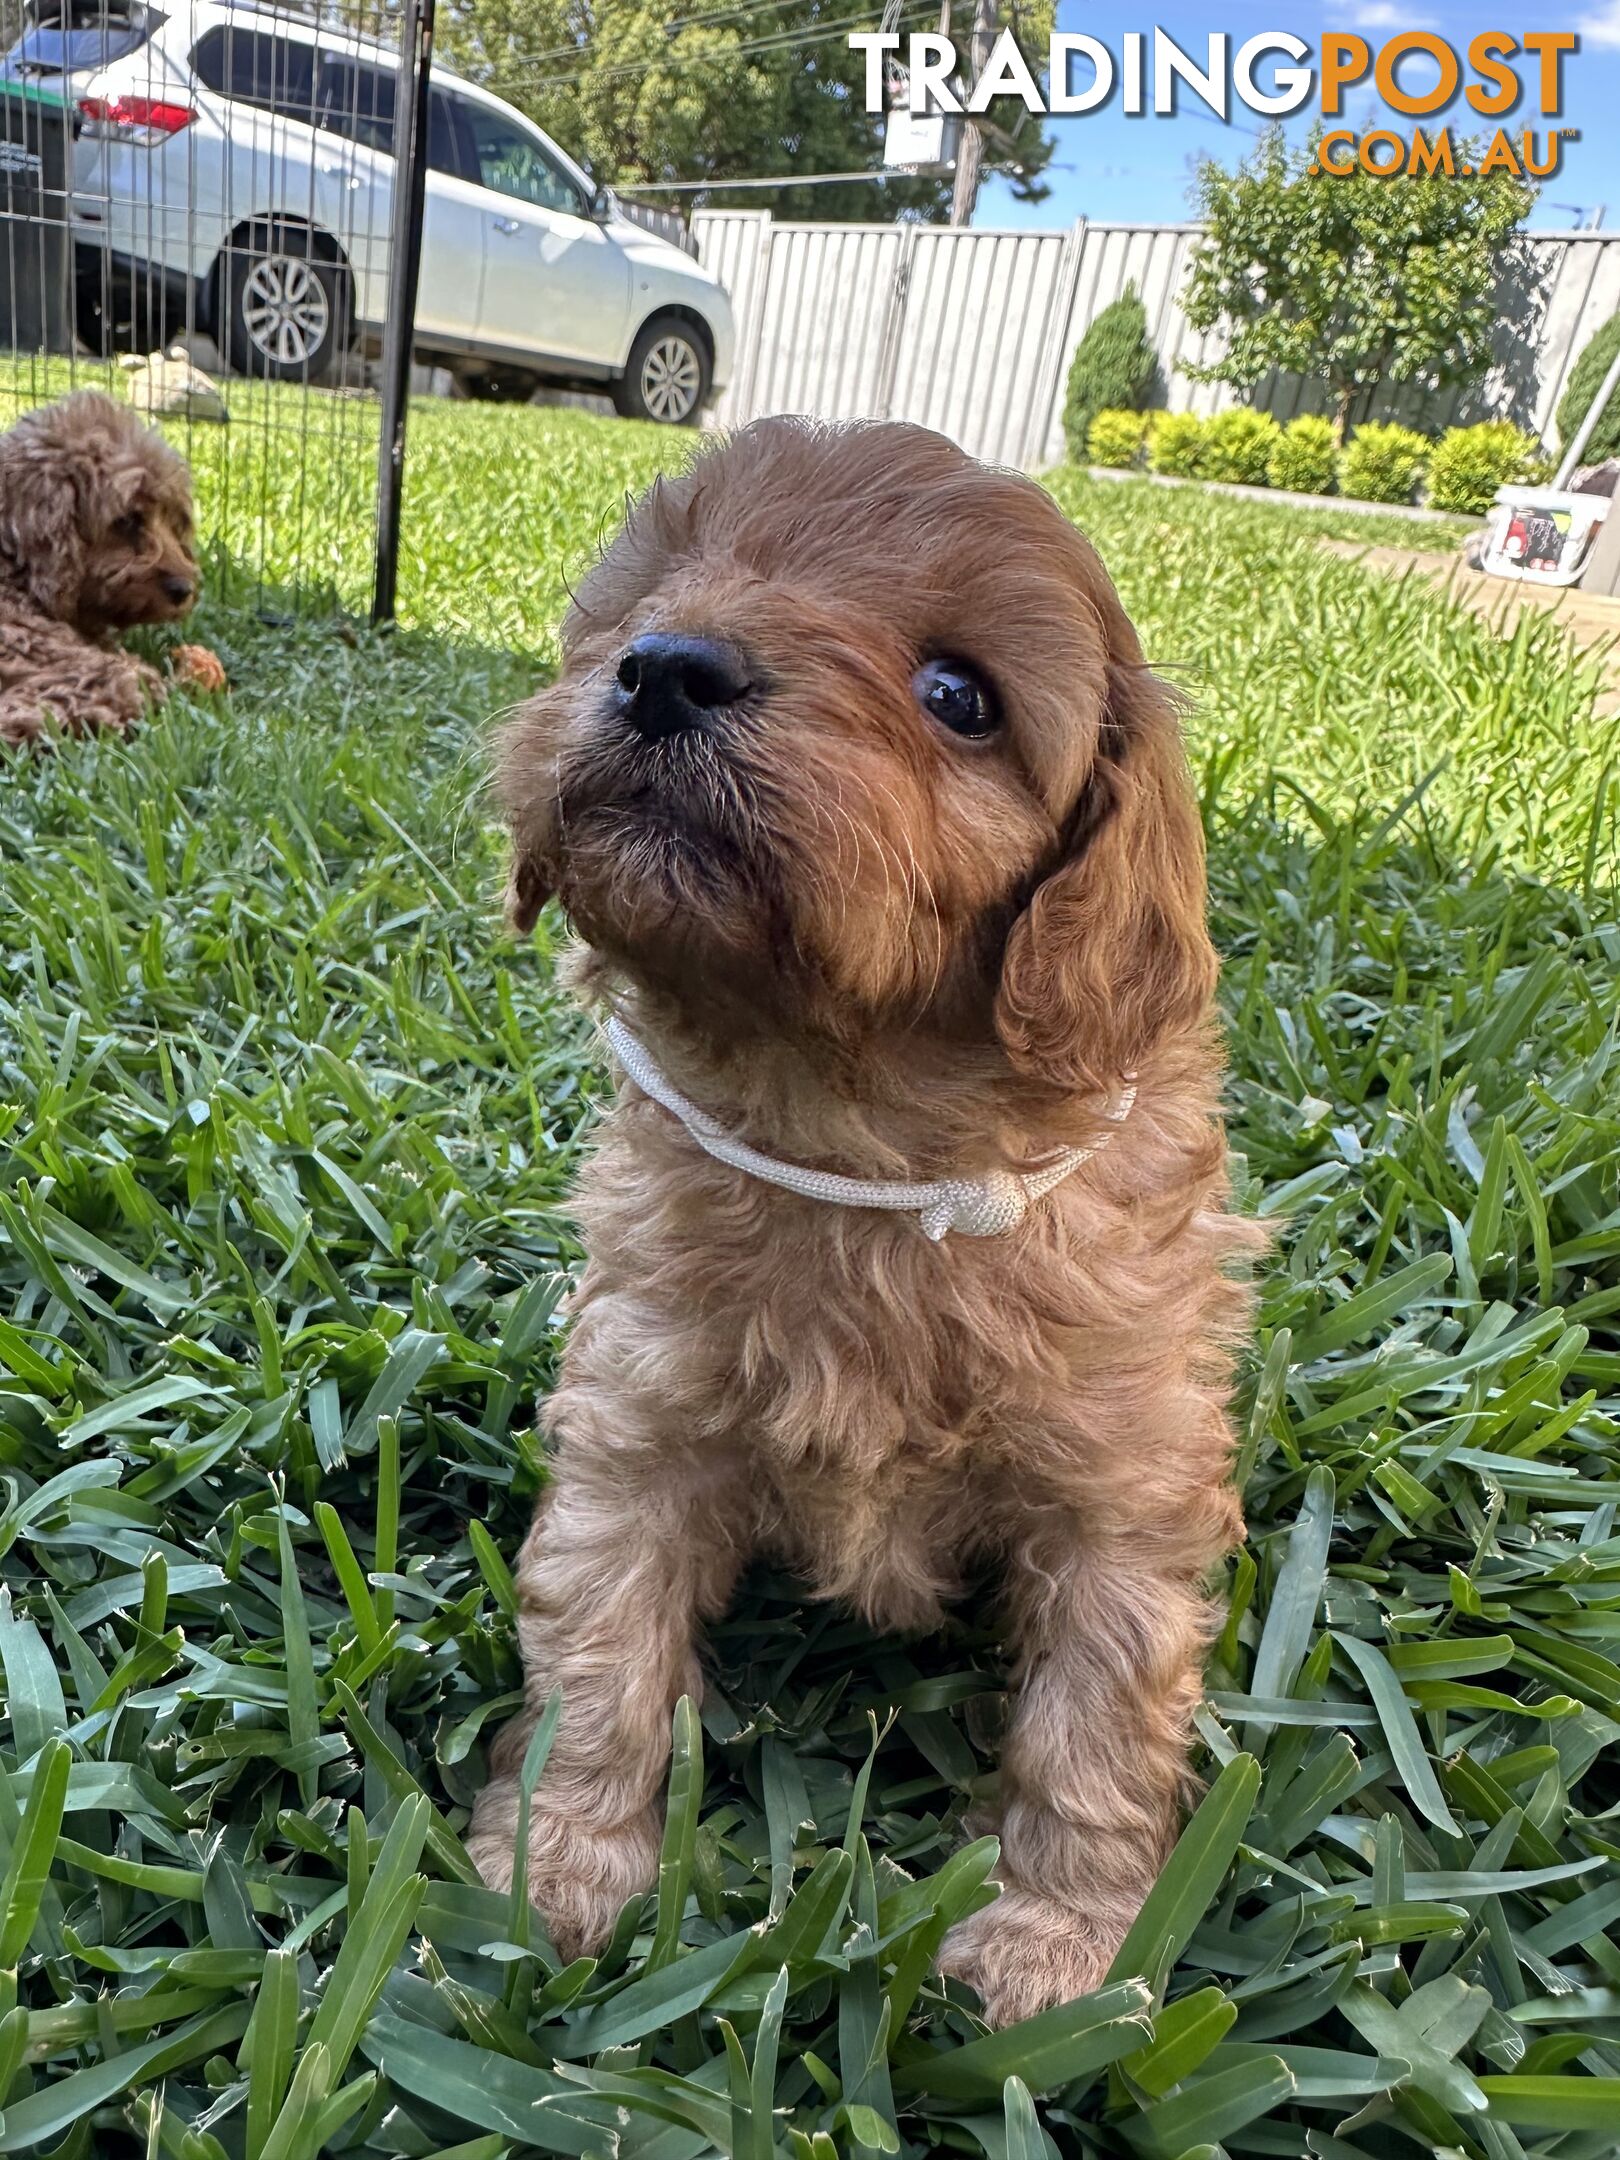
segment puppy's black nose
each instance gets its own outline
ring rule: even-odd
[[[178,605],[192,598],[193,586],[191,581],[176,575],[166,575],[162,580],[162,589],[166,598],[173,604]]]
[[[657,739],[698,727],[718,709],[735,704],[752,686],[753,678],[747,659],[738,647],[723,639],[685,633],[648,633],[629,644],[621,658],[616,675],[619,710],[642,737]]]

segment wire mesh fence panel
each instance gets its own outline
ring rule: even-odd
[[[98,388],[149,415],[192,464],[199,534],[212,580],[270,610],[366,606],[371,594],[378,446],[377,364],[386,320],[395,170],[393,135],[398,52],[391,11],[370,0],[281,8],[230,0],[0,0],[0,216],[0,423],[73,389]]]

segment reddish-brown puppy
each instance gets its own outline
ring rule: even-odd
[[[492,1883],[511,1879],[518,1765],[534,1714],[560,1682],[565,1713],[530,1823],[529,1884],[566,1955],[601,1943],[625,1898],[653,1880],[672,1704],[700,1686],[697,1639],[751,1554],[768,1550],[882,1627],[925,1627],[984,1562],[1000,1572],[1018,1685],[1000,1778],[1001,1897],[947,1939],[943,1967],[974,1982],[994,2020],[1020,2017],[1098,1984],[1173,1839],[1208,1620],[1203,1578],[1241,1532],[1223,1404],[1247,1299],[1227,1265],[1251,1233],[1226,1213],[1201,838],[1175,719],[1095,554],[1040,490],[907,425],[831,430],[775,420],[752,427],[647,494],[582,588],[565,624],[562,678],[510,728],[500,751],[520,927],[557,892],[585,943],[584,990],[630,1029],[668,1080],[726,1131],[780,1161],[867,1178],[925,1180],[1023,1170],[1054,1151],[1109,1140],[1000,1235],[928,1235],[916,1215],[799,1196],[712,1158],[675,1114],[626,1080],[579,1190],[588,1257],[561,1381],[548,1407],[557,1471],[517,1570],[530,1712],[502,1734],[470,1848]],[[1132,1075],[1135,1107],[1111,1124]]]
[[[188,470],[183,460],[128,409],[97,392],[84,391],[23,416],[0,440],[0,742],[38,740],[50,720],[67,733],[124,732],[166,696],[162,679],[149,665],[116,648],[117,636],[134,626],[179,621],[193,605],[198,585]],[[219,663],[201,648],[183,647],[177,669],[206,689],[221,686],[207,672]]]

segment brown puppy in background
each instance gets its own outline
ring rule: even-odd
[[[660,1100],[626,1078],[579,1189],[587,1262],[550,1422],[556,1471],[517,1568],[529,1710],[499,1740],[469,1847],[492,1884],[511,1879],[520,1757],[536,1713],[559,1682],[565,1711],[529,1826],[529,1886],[565,1956],[603,1942],[624,1899],[653,1882],[672,1704],[700,1687],[697,1641],[752,1553],[770,1552],[883,1628],[926,1628],[983,1562],[1000,1573],[1017,1684],[1000,1778],[1001,1897],[948,1937],[941,1965],[975,1984],[992,2020],[1018,2018],[1098,1985],[1174,1838],[1209,1618],[1203,1578],[1241,1534],[1224,1403],[1248,1298],[1225,1269],[1253,1233],[1221,1210],[1226,1197],[1201,836],[1170,696],[1153,676],[1098,558],[1042,491],[908,425],[830,429],[766,421],[653,487],[581,588],[563,629],[564,669],[504,737],[500,779],[515,844],[512,914],[523,928],[556,891],[586,944],[583,988],[629,1032],[617,1045]],[[865,1180],[989,1180],[909,1210],[806,1196],[711,1155],[690,1125],[783,1163]],[[1018,1182],[1034,1166],[1067,1170],[1038,1197]]]
[[[192,608],[198,586],[188,469],[182,459],[127,409],[98,392],[84,391],[27,414],[0,438],[0,742],[39,740],[51,721],[66,733],[125,732],[167,696],[156,669],[116,647],[117,636],[134,626],[178,621]],[[173,657],[176,675],[207,691],[224,687],[223,669],[207,649],[182,645]]]

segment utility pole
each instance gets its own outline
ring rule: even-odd
[[[961,124],[954,181],[951,222],[954,227],[970,225],[979,187],[984,136],[974,116],[964,115]],[[996,33],[996,0],[975,0],[970,46],[971,82],[976,83],[987,65]]]

